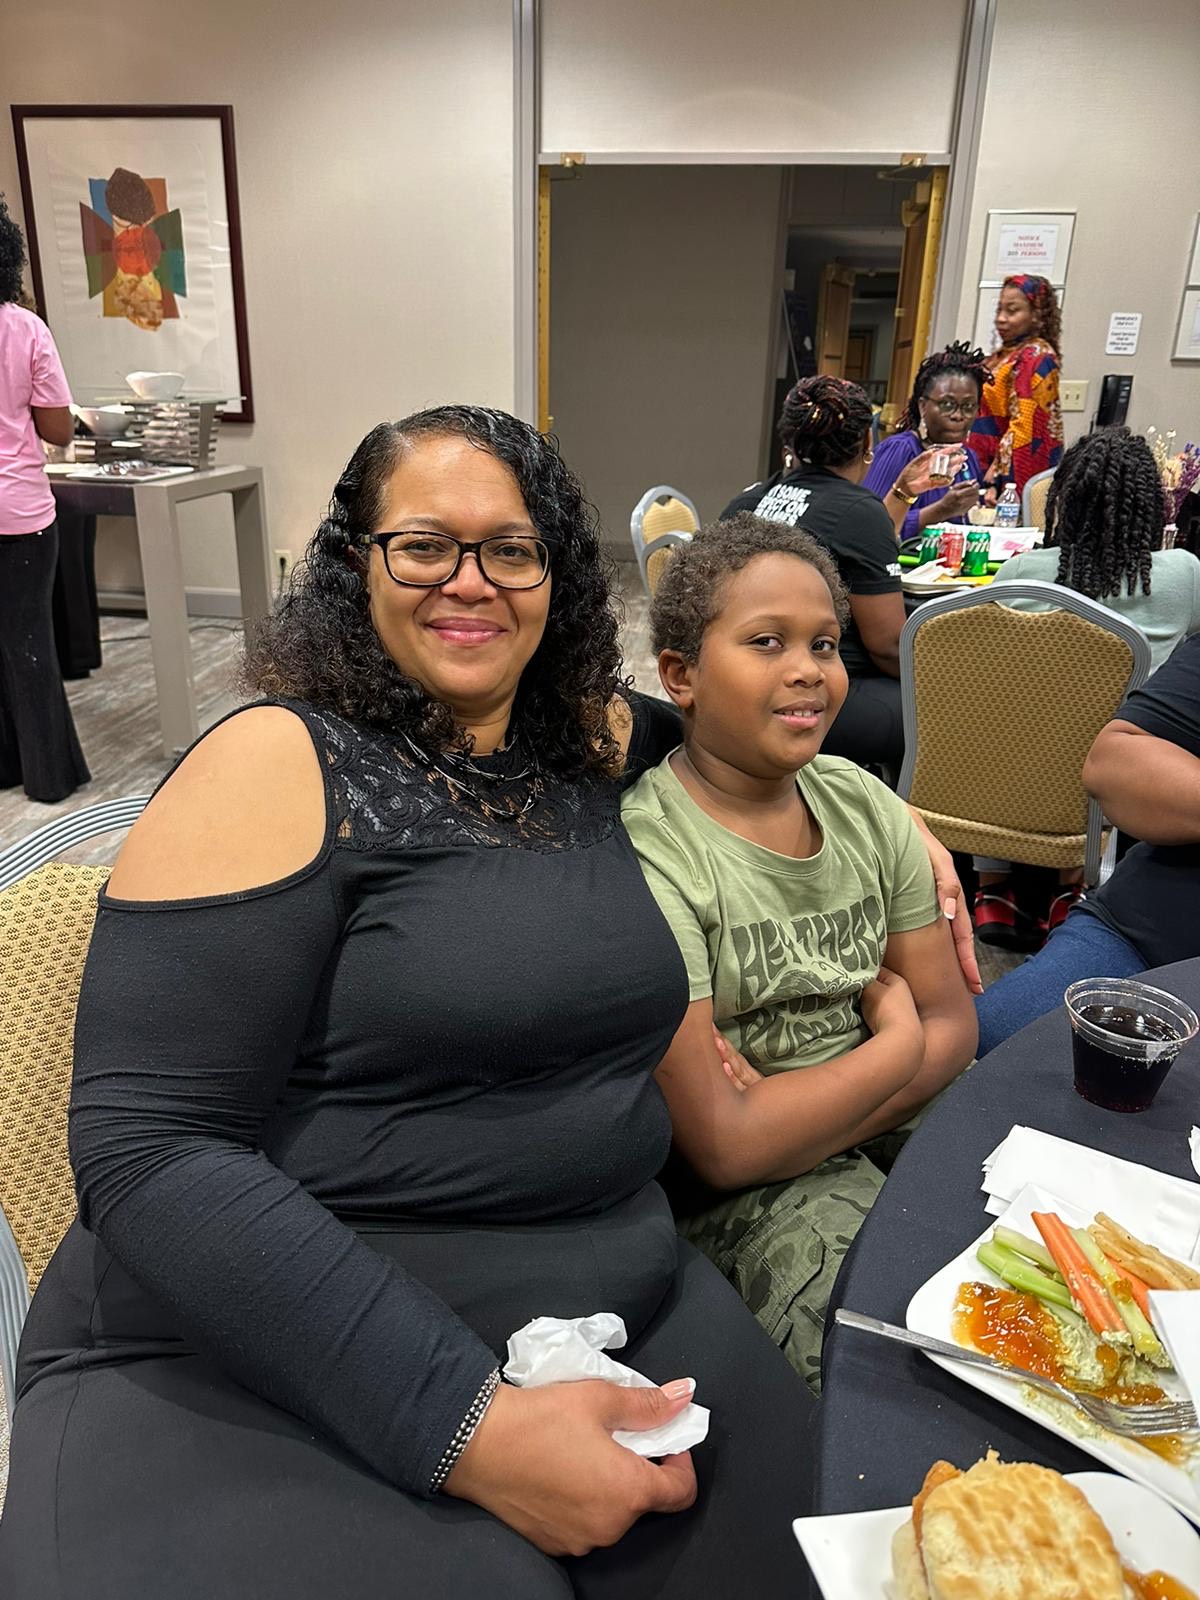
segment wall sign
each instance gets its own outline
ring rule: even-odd
[[[1111,355],[1134,356],[1137,351],[1142,320],[1142,313],[1113,312],[1110,317],[1105,353]]]
[[[979,283],[1000,285],[1004,278],[1015,273],[1028,273],[1043,277],[1058,289],[1065,284],[1075,220],[1075,212],[989,211]]]

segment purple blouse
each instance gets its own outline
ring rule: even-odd
[[[882,440],[875,448],[874,459],[862,484],[881,499],[885,499],[903,468],[927,447],[913,431],[903,431]],[[941,498],[946,492],[945,487],[932,487],[921,494],[906,515],[899,531],[900,541],[920,536],[918,513]],[[982,483],[983,474],[974,452],[965,446],[965,469],[977,482]],[[966,518],[961,516],[949,520],[965,523]]]

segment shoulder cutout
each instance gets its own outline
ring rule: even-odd
[[[233,715],[196,744],[151,801],[129,833],[107,885],[106,894],[118,900],[180,900],[233,894],[273,884],[302,870],[319,856],[327,830],[323,775],[309,732],[300,718],[283,707],[260,706]]]
[[[610,731],[624,756],[628,754],[634,723],[633,712],[627,701],[622,696],[615,696],[608,704],[606,715]]]

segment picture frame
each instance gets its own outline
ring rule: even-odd
[[[76,402],[93,405],[131,397],[123,374],[142,370],[184,373],[183,399],[225,399],[224,419],[248,424],[254,420],[232,106],[215,105],[13,105],[12,114],[27,245],[36,302],[55,338]]]
[[[999,284],[1013,273],[1029,273],[1046,278],[1056,289],[1065,285],[1076,218],[1075,211],[1038,211],[990,210],[988,214],[980,276],[980,284]]]
[[[1193,231],[1193,241],[1187,280],[1187,287],[1200,287],[1200,213],[1195,220]]]
[[[1176,330],[1176,337],[1172,357],[1172,361],[1200,362],[1200,286],[1185,288]]]

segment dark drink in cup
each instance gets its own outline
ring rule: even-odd
[[[1192,1009],[1172,995],[1137,981],[1099,978],[1079,981],[1068,988],[1065,997],[1071,1023],[1075,1089],[1083,1098],[1108,1110],[1133,1113],[1149,1108],[1183,1045],[1194,1037],[1200,1024]]]

